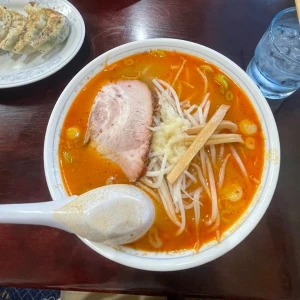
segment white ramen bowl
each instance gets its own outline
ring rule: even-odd
[[[161,271],[170,271],[186,269],[201,265],[219,257],[235,247],[254,229],[264,214],[272,198],[277,183],[280,164],[280,147],[277,127],[272,113],[267,102],[259,90],[244,71],[229,59],[217,52],[204,46],[187,41],[172,39],[151,39],[130,43],[117,47],[97,57],[78,73],[67,86],[59,98],[50,117],[45,138],[44,153],[44,164],[47,183],[53,200],[57,201],[67,197],[63,184],[59,168],[58,155],[59,138],[64,120],[73,101],[84,85],[94,76],[102,70],[106,61],[110,64],[125,57],[152,49],[158,49],[175,51],[193,55],[214,64],[232,78],[242,89],[247,94],[259,117],[265,139],[265,159],[261,183],[250,206],[237,223],[223,235],[221,243],[211,242],[203,246],[199,252],[192,250],[168,253],[138,251],[123,246],[115,248],[80,238],[84,243],[100,254],[114,261],[127,266],[144,270]]]

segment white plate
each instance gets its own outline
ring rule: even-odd
[[[81,47],[85,36],[85,27],[84,22],[79,12],[72,4],[65,0],[36,0],[34,1],[40,3],[44,6],[57,10],[66,16],[70,23],[70,34],[66,41],[46,54],[34,53],[30,55],[18,55],[0,50],[0,89],[26,85],[38,81],[47,77],[58,71],[68,63],[77,53]],[[10,8],[25,14],[24,7],[29,1],[23,0],[0,0],[0,5]]]

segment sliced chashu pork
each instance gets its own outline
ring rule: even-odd
[[[137,80],[129,80],[125,81],[121,81],[104,86],[95,98],[89,118],[85,142],[90,140],[92,145],[100,153],[119,165],[131,182],[135,181],[146,171],[146,165],[145,161],[150,148],[151,134],[149,128],[152,124],[153,118],[153,103],[151,93],[147,85]]]

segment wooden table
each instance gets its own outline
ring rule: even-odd
[[[88,248],[76,237],[55,229],[39,227],[8,225],[0,225],[0,285],[6,285],[63,289],[93,290],[110,292],[178,296],[192,296],[228,299],[300,299],[300,154],[300,140],[298,131],[300,126],[300,93],[296,91],[275,114],[281,140],[282,154],[282,165],[277,190],[269,208],[262,220],[249,237],[233,250],[217,260],[197,268],[179,272],[161,273],[139,271],[116,264],[100,256]],[[46,79],[28,86],[0,91],[0,204],[46,201],[50,199],[43,168],[43,146],[46,127],[52,109],[61,92],[76,73],[91,60],[105,51],[124,43],[140,39],[161,37],[180,38],[203,44],[224,54],[245,69],[252,56],[256,45],[275,14],[285,8],[293,6],[293,0],[187,0],[183,1],[151,0],[102,1],[98,0],[72,0],[82,15],[86,25],[86,37],[81,50],[71,62],[60,71]]]

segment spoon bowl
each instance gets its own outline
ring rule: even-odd
[[[78,235],[91,241],[104,243],[113,246],[125,244],[132,242],[140,238],[149,230],[153,223],[155,215],[155,210],[152,200],[140,189],[132,185],[120,184],[109,185],[94,189],[79,196],[73,196],[68,198],[63,201],[53,201],[40,203],[24,204],[14,204],[0,205],[0,223],[43,225],[58,228]]]
[[[54,216],[57,221],[65,226],[78,235],[95,242],[102,242],[106,244],[114,246],[133,242],[142,236],[149,230],[153,223],[155,214],[153,202],[145,193],[138,188],[132,185],[120,184],[115,185],[109,185],[94,189],[83,194],[65,205],[54,211]]]

